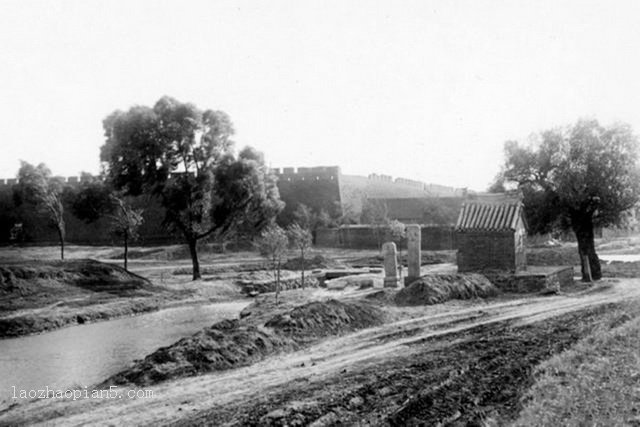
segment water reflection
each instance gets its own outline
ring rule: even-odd
[[[249,302],[232,302],[197,306],[179,307],[133,317],[124,318],[92,324],[71,327],[44,334],[0,341],[0,402],[11,398],[14,386],[19,390],[41,389],[45,387],[63,389],[75,386],[82,388],[92,385],[121,370],[134,360],[142,358],[159,347],[168,345],[224,318],[235,318]]]

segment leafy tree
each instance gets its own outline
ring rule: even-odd
[[[52,177],[50,169],[43,163],[36,166],[32,165],[25,161],[21,161],[21,166],[18,172],[20,200],[33,204],[37,207],[38,211],[47,216],[51,223],[55,228],[58,235],[60,247],[60,257],[64,260],[64,249],[66,230],[64,216],[64,209],[62,197],[63,193],[63,184],[59,180]]]
[[[6,191],[8,192],[2,191],[0,194],[0,242],[14,242],[19,241],[22,236],[20,232],[22,225],[19,211],[18,211],[12,192]]]
[[[304,229],[310,230],[312,237],[312,243],[315,243],[318,228],[320,228],[329,226],[332,222],[331,217],[325,208],[318,211],[314,211],[308,206],[302,203],[299,203],[293,213],[293,224],[297,224]]]
[[[307,250],[312,246],[312,237],[311,233],[308,229],[301,227],[298,223],[293,223],[287,229],[287,233],[292,246],[300,251],[300,256],[302,265],[301,276],[301,285],[303,289],[305,286],[305,257]]]
[[[389,218],[388,207],[384,200],[378,199],[365,199],[363,203],[362,211],[360,221],[363,224],[388,224]]]
[[[74,215],[88,223],[94,222],[103,217],[108,218],[111,232],[123,239],[124,255],[124,269],[128,270],[128,246],[130,241],[135,241],[139,237],[138,230],[143,221],[143,209],[134,209],[124,196],[115,191],[98,178],[83,184],[71,203],[71,208]]]
[[[125,112],[115,111],[104,120],[106,142],[101,149],[101,157],[109,180],[115,189],[123,191],[125,195],[145,194],[158,197],[165,210],[165,223],[169,229],[182,234],[189,248],[193,267],[193,280],[201,278],[197,249],[197,242],[210,236],[221,237],[236,227],[252,225],[257,231],[265,226],[282,207],[275,182],[261,155],[253,149],[245,149],[236,157],[231,138],[234,132],[230,119],[224,112],[210,110],[202,111],[192,104],[180,102],[170,97],[163,97],[153,107],[135,106]]]
[[[450,225],[457,217],[459,208],[448,206],[438,199],[430,199],[424,206],[422,214],[422,220],[424,224],[441,225]]]
[[[545,131],[539,134],[533,145],[525,146],[513,141],[505,143],[505,163],[503,175],[506,181],[517,183],[532,200],[533,194],[541,200],[540,205],[545,212],[541,222],[548,223],[554,222],[563,227],[572,229],[576,235],[580,257],[582,261],[582,280],[589,280],[589,270],[593,279],[601,279],[601,269],[594,242],[594,227],[616,225],[623,217],[625,212],[637,203],[640,195],[639,176],[637,165],[637,138],[627,124],[617,124],[607,127],[602,126],[595,120],[579,120],[575,125]]]
[[[302,228],[307,229],[311,229],[314,220],[313,215],[314,215],[310,207],[302,203],[298,203],[293,213],[293,222],[298,225]]]
[[[504,172],[500,172],[495,178],[493,182],[489,187],[487,191],[490,193],[503,193],[507,191],[505,187],[505,183]]]
[[[83,220],[87,223],[95,222],[104,215],[113,212],[113,201],[111,197],[113,190],[108,187],[103,181],[97,179],[82,183],[80,187],[74,196],[70,204],[71,209],[75,216]]]
[[[264,229],[255,243],[255,245],[261,255],[267,259],[271,264],[276,282],[276,303],[277,305],[280,291],[280,276],[281,266],[283,259],[286,254],[288,243],[287,235],[283,229],[276,225],[271,225]]]

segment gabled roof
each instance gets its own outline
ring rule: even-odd
[[[525,228],[527,227],[523,212],[523,205],[519,198],[515,198],[501,195],[486,197],[481,197],[476,200],[465,202],[460,211],[456,227],[456,231],[515,231],[520,219]]]

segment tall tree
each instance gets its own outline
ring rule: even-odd
[[[638,139],[627,124],[616,124],[606,127],[601,125],[595,120],[579,120],[575,125],[545,131],[539,134],[534,142],[527,146],[511,141],[505,142],[505,155],[504,178],[519,185],[531,194],[536,193],[545,214],[540,216],[543,222],[554,222],[574,231],[582,264],[582,280],[589,280],[589,269],[593,279],[601,279],[601,269],[594,242],[594,227],[616,225],[623,217],[625,212],[638,202],[640,195],[638,164]]]
[[[238,156],[234,155],[232,137],[234,130],[229,117],[223,112],[210,110],[202,111],[192,104],[180,102],[170,97],[163,97],[153,107],[135,106],[125,112],[115,111],[104,120],[106,142],[101,149],[101,156],[108,179],[113,186],[127,195],[147,194],[158,197],[166,212],[165,223],[169,228],[182,234],[189,249],[192,261],[194,281],[201,277],[197,252],[197,242],[210,236],[220,237],[240,224],[253,223],[257,229],[269,223],[274,214],[282,208],[274,178],[258,152],[246,148]]]
[[[63,184],[59,180],[52,177],[50,169],[43,163],[36,166],[22,160],[18,174],[20,199],[29,203],[33,203],[42,214],[46,215],[56,230],[58,235],[60,247],[60,257],[64,260],[64,249],[66,230],[64,216],[64,207],[62,199],[63,189]]]

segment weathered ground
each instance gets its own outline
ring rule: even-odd
[[[0,338],[22,335],[53,329],[70,324],[83,323],[106,318],[154,310],[166,302],[180,297],[179,293],[155,286],[145,278],[126,271],[118,266],[86,259],[64,261],[34,261],[27,263],[5,263],[0,265]]]
[[[253,253],[216,254],[204,251],[202,255],[203,280],[191,281],[191,266],[181,246],[131,249],[128,273],[120,267],[121,249],[108,247],[84,247],[69,245],[67,249],[67,260],[57,261],[57,247],[0,248],[0,339],[41,332],[71,325],[91,322],[156,310],[177,305],[232,301],[242,299],[246,296],[276,290],[272,272],[265,269],[264,261]],[[299,272],[283,270],[281,289],[301,287]],[[307,273],[304,286],[318,286],[318,280]],[[317,265],[325,259],[317,254],[310,267]]]
[[[153,399],[117,400],[42,401],[17,406],[0,415],[0,423],[30,424],[40,422],[69,425],[116,422],[120,424],[135,424],[278,425],[308,424],[322,419],[325,425],[348,423],[404,425],[412,422],[473,424],[483,420],[505,422],[515,418],[520,408],[519,399],[533,380],[531,372],[537,364],[571,345],[599,324],[615,325],[637,315],[637,306],[624,303],[640,296],[640,280],[622,280],[582,292],[547,297],[498,299],[486,301],[454,301],[433,306],[390,308],[398,319],[382,325],[327,339],[289,354],[269,357],[250,366],[160,383],[152,387],[157,397]]]
[[[138,425],[354,425],[496,425],[513,423],[523,409],[523,398],[536,380],[534,373],[537,365],[569,348],[597,329],[615,328],[639,316],[640,279],[605,279],[594,287],[577,285],[554,296],[503,295],[484,300],[450,301],[434,305],[409,307],[395,305],[393,292],[349,286],[332,289],[297,290],[284,293],[285,302],[275,307],[272,295],[262,296],[243,313],[244,320],[215,326],[153,354],[123,373],[117,384],[139,384],[155,392],[154,399],[84,399],[76,401],[51,401],[22,402],[0,412],[0,424],[27,425],[41,423],[49,425],[117,424]],[[183,285],[197,298],[240,294],[234,281],[241,274],[259,270],[260,259],[251,254],[209,255],[203,263],[209,269],[203,281],[191,285],[174,271],[188,267],[188,261],[134,260],[134,266],[154,283],[173,289]],[[315,302],[332,298],[344,303],[373,305],[385,311],[386,324],[379,324],[372,318],[353,327],[336,327],[328,337],[320,324],[327,320],[309,313],[319,306],[308,299],[311,294]],[[332,251],[332,260],[348,265],[377,266],[380,260],[373,252]],[[572,260],[574,248],[566,246],[532,256],[541,264]],[[252,346],[265,330],[286,344],[265,350]],[[624,266],[625,276],[640,277],[635,266]],[[450,273],[451,264],[433,266],[433,272]],[[161,253],[153,252],[151,256],[162,258]],[[610,250],[625,251],[621,246]],[[225,326],[233,333],[224,334]],[[163,366],[159,376],[156,367]]]
[[[200,255],[203,279],[191,281],[191,264],[187,250],[182,244],[158,248],[134,248],[130,250],[129,270],[135,274],[124,277],[121,265],[122,249],[110,247],[86,247],[70,245],[66,249],[67,259],[63,262],[57,260],[58,247],[20,247],[0,248],[0,309],[0,339],[41,332],[75,324],[98,321],[180,305],[232,301],[276,290],[275,277],[262,258],[251,252],[217,253],[204,246]],[[378,251],[353,251],[328,249],[311,251],[304,268],[308,270],[305,280],[305,287],[319,286],[318,280],[309,270],[320,268],[347,268],[364,260],[375,265],[380,263]],[[281,289],[294,289],[302,286],[299,269],[301,265],[297,252],[292,252],[290,258],[281,274]],[[451,255],[434,253],[423,256],[427,263]],[[149,281],[142,287],[131,286],[131,277]],[[103,265],[99,268],[87,269],[82,265]]]

